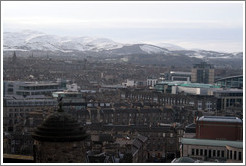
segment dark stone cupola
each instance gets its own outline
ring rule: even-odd
[[[63,142],[80,141],[84,140],[87,136],[86,131],[79,124],[75,119],[75,118],[70,115],[69,114],[62,111],[57,111],[46,119],[40,127],[39,125],[33,134],[33,137],[35,140],[53,142]]]
[[[38,126],[32,135],[34,139],[34,158],[35,162],[42,163],[81,163],[86,162],[85,140],[87,137],[86,131],[84,129],[76,120],[73,116],[67,113],[62,110],[61,105],[59,109],[45,120],[42,125]]]

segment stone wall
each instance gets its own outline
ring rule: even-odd
[[[86,162],[86,153],[84,145],[84,142],[46,142],[36,141],[35,139],[34,146],[34,159],[36,163],[81,163]]]

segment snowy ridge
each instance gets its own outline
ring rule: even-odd
[[[40,32],[25,30],[26,31],[18,32],[4,32],[3,37],[3,47],[5,51],[12,49],[27,51],[29,50],[60,51],[64,52],[73,51],[95,51],[97,52],[103,50],[109,50],[123,47],[123,44],[117,43],[109,39],[104,38],[86,37],[63,37],[52,35],[48,35]]]
[[[36,50],[41,51],[64,52],[62,53],[71,52],[77,52],[75,51],[84,52],[93,52],[93,55],[100,55],[104,54],[108,56],[115,55],[120,55],[143,54],[159,54],[171,56],[183,57],[185,56],[190,58],[207,59],[243,59],[243,52],[232,53],[228,53],[212,51],[202,50],[187,50],[179,46],[172,44],[167,43],[151,44],[142,43],[140,44],[137,43],[133,44],[126,43],[124,44],[116,42],[110,39],[104,38],[89,37],[87,36],[77,37],[49,35],[38,31],[25,30],[20,32],[3,32],[3,50],[6,51],[32,51]]]
[[[180,46],[168,43],[157,43],[159,44],[154,44],[157,46],[168,49],[169,51],[182,50],[187,50],[184,48],[180,47]]]
[[[169,52],[165,50],[156,46],[150,45],[144,45],[140,46],[140,48],[141,50],[150,54],[153,53],[164,53]]]

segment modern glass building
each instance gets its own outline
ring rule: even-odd
[[[215,84],[222,87],[229,88],[235,88],[242,89],[243,87],[243,75],[239,75],[237,76],[232,76],[219,79],[215,81]]]

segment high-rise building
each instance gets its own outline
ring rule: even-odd
[[[191,82],[198,83],[213,84],[214,82],[214,66],[205,62],[201,62],[200,64],[195,64],[192,69],[191,72]]]

